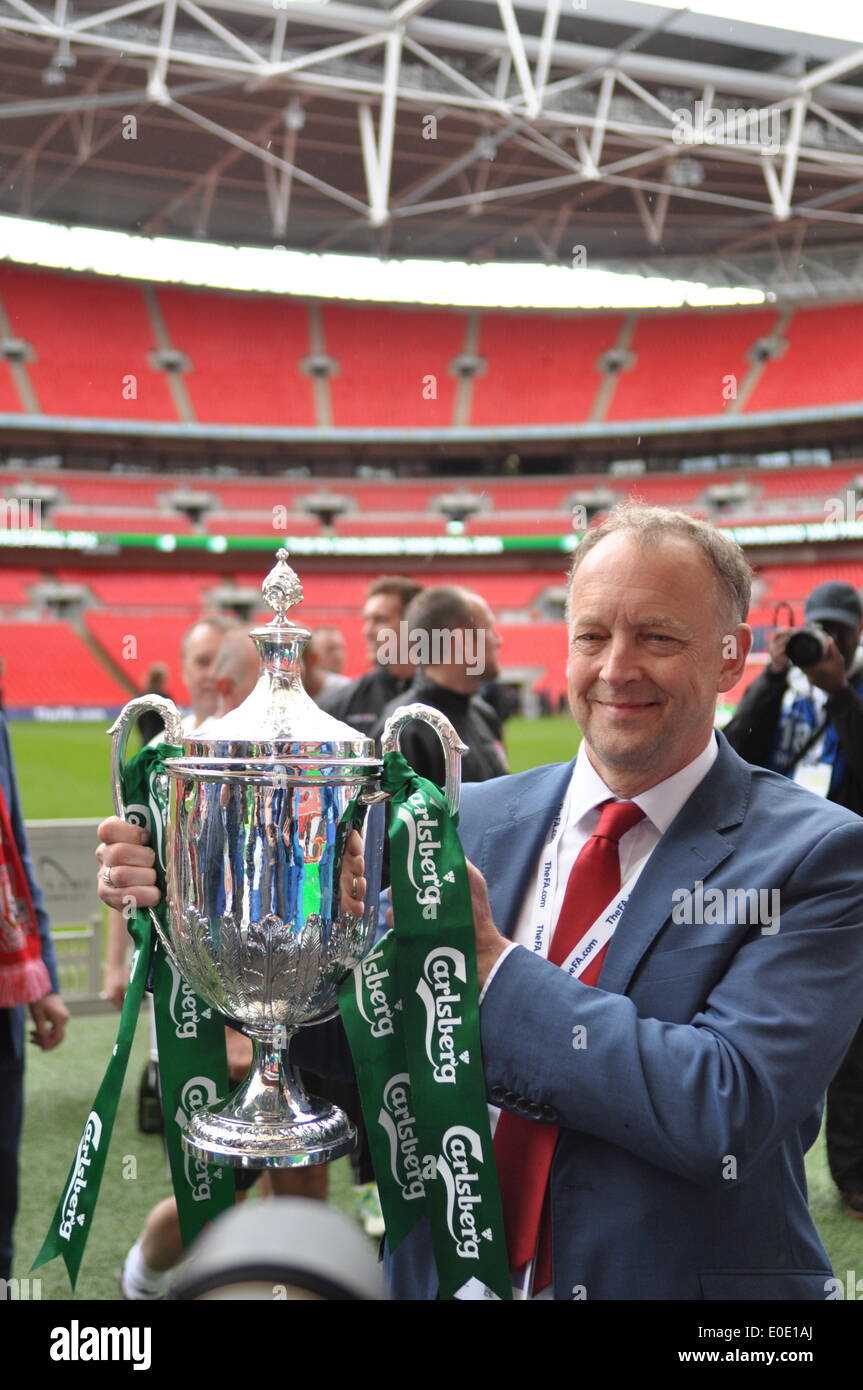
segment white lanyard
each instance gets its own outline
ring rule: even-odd
[[[530,949],[546,958],[554,926],[552,918],[559,873],[559,858],[563,827],[568,823],[569,794],[555,819],[543,854],[531,922]],[[635,865],[611,903],[606,905],[594,923],[587,929],[561,966],[571,977],[578,978],[610,939],[646,861],[643,856]],[[516,1301],[534,1300],[533,1285],[536,1260],[531,1260],[521,1273],[514,1275],[513,1296]],[[554,1297],[550,1286],[537,1296],[540,1300]]]
[[[542,858],[531,921],[530,949],[547,959],[554,928],[553,909],[558,885],[560,845],[568,811],[568,798],[555,819]],[[613,934],[646,860],[642,859],[629,874],[612,901],[604,907],[595,921],[582,935],[560,967],[571,977],[578,978],[586,970],[589,963],[608,942]]]

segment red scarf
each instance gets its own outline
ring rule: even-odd
[[[16,843],[4,794],[0,787],[0,1007],[4,1008],[34,1002],[52,991],[49,974],[41,956],[41,939],[28,881]]]

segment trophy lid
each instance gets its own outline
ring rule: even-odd
[[[249,634],[258,649],[264,667],[252,692],[238,707],[208,725],[206,730],[183,741],[188,755],[210,758],[268,758],[289,755],[294,759],[330,757],[378,764],[373,741],[319,708],[303,688],[301,672],[302,655],[311,631],[289,621],[286,614],[305,595],[298,577],[288,563],[288,550],[278,549],[275,565],[262,583],[263,599],[275,614],[269,623],[252,629]]]

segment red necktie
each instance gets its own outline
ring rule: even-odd
[[[495,1131],[494,1145],[505,1220],[510,1268],[517,1271],[537,1255],[534,1288],[537,1293],[551,1281],[551,1243],[548,1229],[543,1229],[540,1243],[543,1210],[551,1165],[559,1132],[558,1127],[534,1122],[508,1112],[502,1112]],[[572,867],[547,958],[556,965],[563,964],[577,944],[619,892],[621,885],[618,846],[620,838],[646,814],[631,801],[604,802],[596,831],[583,846]],[[580,982],[592,986],[598,978],[607,948],[607,942],[579,975]]]

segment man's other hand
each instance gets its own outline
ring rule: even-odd
[[[140,908],[155,907],[162,897],[156,883],[154,851],[146,846],[150,837],[146,830],[112,816],[100,824],[97,832],[100,843],[95,852],[100,868],[98,875],[97,888],[100,899],[107,905],[121,911],[132,897]]]
[[[493,966],[509,943],[498,931],[494,923],[489,902],[486,882],[482,873],[467,859],[466,864],[470,889],[476,941],[478,986],[481,992]]]
[[[50,1051],[62,1043],[70,1015],[59,993],[50,993],[29,1006],[34,1027],[30,1032],[30,1040],[44,1051]]]
[[[364,874],[363,844],[360,834],[353,829],[348,836],[343,854],[340,877],[342,909],[349,914],[361,918],[365,911],[365,897],[367,886]]]
[[[509,943],[498,931],[493,920],[489,902],[486,882],[482,873],[467,859],[466,865],[475,930],[477,957],[478,985],[481,991],[494,964]],[[362,845],[358,834],[353,831],[347,842],[342,871],[342,890],[347,898],[346,906],[348,911],[358,913],[362,911],[361,893],[365,892],[365,881],[362,877],[364,866],[361,851]],[[362,887],[354,899],[346,888],[354,874]],[[387,925],[393,926],[393,910],[391,905],[386,914]],[[442,930],[442,940],[445,933],[445,924]]]

